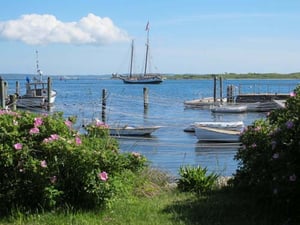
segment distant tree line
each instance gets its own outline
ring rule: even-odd
[[[300,72],[295,72],[297,73],[280,74],[282,73],[248,73],[244,74],[236,73],[213,74],[184,74],[164,75],[169,79],[211,79],[215,76],[222,77],[225,79],[300,79]]]

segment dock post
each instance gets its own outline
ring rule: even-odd
[[[16,81],[16,93],[19,97],[20,93],[20,88],[19,83],[20,82]]]
[[[223,78],[220,76],[219,80],[220,84],[219,83],[220,87],[220,93],[219,91],[220,97],[220,102],[223,103]]]
[[[47,95],[48,101],[47,110],[50,110],[51,108],[51,102],[50,104],[51,96],[51,92],[52,88],[51,85],[52,87],[51,79],[49,76],[47,80],[48,84],[47,87],[48,87],[47,91],[48,95],[48,97]]]
[[[102,89],[102,122],[104,122],[105,124],[106,118],[105,112],[106,108],[106,89]]]
[[[227,88],[227,101],[228,103],[232,103],[234,98],[233,95],[233,85],[228,85]]]
[[[10,108],[14,111],[16,111],[17,107],[16,106],[17,97],[16,94],[11,95],[9,96],[10,100],[11,107]]]
[[[144,109],[147,109],[149,104],[149,99],[148,92],[149,94],[148,89],[149,88],[144,87],[143,89],[144,101]]]
[[[214,83],[213,92],[214,104],[216,102],[217,98],[216,93],[217,95],[217,86],[216,88],[217,84],[217,76],[216,75],[212,75],[214,76],[213,80],[214,78]]]
[[[6,93],[5,95],[6,89],[5,83],[1,76],[0,75],[0,104],[1,108],[2,108],[4,109],[6,105],[5,103],[5,99]]]

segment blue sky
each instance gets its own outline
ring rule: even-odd
[[[116,73],[127,73],[129,65],[130,44],[131,40],[135,39],[135,70],[141,73],[144,57],[146,34],[145,27],[148,20],[150,24],[150,42],[151,72],[170,73],[184,73],[203,74],[232,72],[237,73],[259,72],[264,73],[269,72],[288,73],[300,71],[300,0],[164,0],[157,1],[143,0],[53,0],[49,1],[37,0],[7,0],[1,2],[0,25],[0,73],[35,73],[36,50],[38,50],[40,66],[46,75],[83,75],[87,74],[98,75]]]

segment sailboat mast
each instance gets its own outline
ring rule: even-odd
[[[130,67],[130,71],[129,76],[131,79],[132,75],[133,61],[134,47],[134,40],[132,40],[131,50],[131,54]]]
[[[42,73],[40,69],[39,68],[39,61],[38,56],[38,52],[36,49],[36,67],[37,73],[39,76],[40,81],[42,81]]]
[[[146,26],[147,35],[146,50],[145,63],[144,72],[144,76],[146,75],[147,71],[148,58],[149,44],[149,29],[150,31],[149,26],[149,21]]]

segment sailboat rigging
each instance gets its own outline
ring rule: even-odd
[[[133,75],[132,71],[133,63],[134,42],[132,39],[131,48],[131,54],[130,67],[129,76],[119,76],[119,78],[123,80],[124,83],[129,84],[158,84],[162,82],[163,80],[162,76],[158,74],[148,74],[147,71],[148,64],[149,50],[149,22],[148,22],[146,27],[147,35],[146,49],[145,58],[144,73],[141,75]]]

